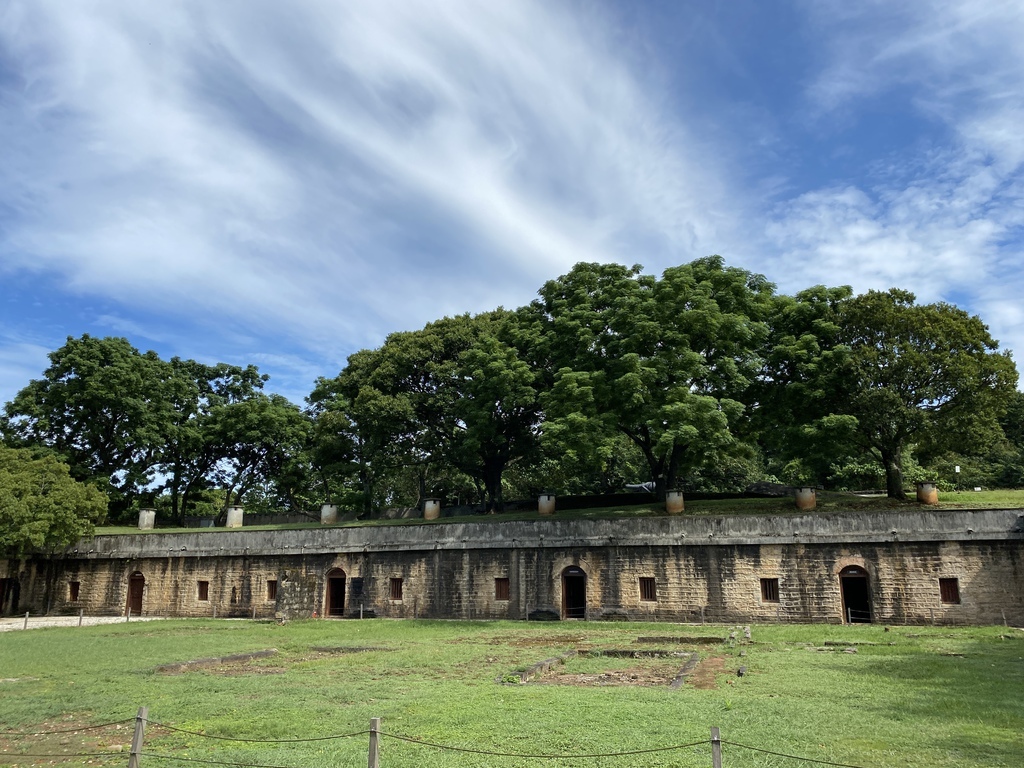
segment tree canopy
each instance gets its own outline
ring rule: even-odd
[[[69,337],[65,345],[49,355],[51,363],[41,379],[32,381],[7,405],[3,434],[8,443],[15,446],[44,446],[53,450],[69,466],[73,478],[80,480],[104,479],[116,507],[126,507],[154,478],[154,469],[159,462],[163,436],[172,411],[163,391],[168,377],[166,366],[153,351],[142,354],[124,338],[95,338],[87,334],[78,339]]]
[[[366,504],[373,498],[374,486],[381,473],[412,466],[419,468],[420,497],[434,492],[430,486],[442,466],[448,464],[472,479],[488,506],[501,506],[502,476],[509,463],[527,457],[536,447],[540,414],[535,371],[523,359],[513,343],[509,325],[517,322],[514,314],[499,310],[476,316],[465,315],[432,322],[420,331],[392,334],[378,350],[358,352],[335,380],[320,380],[310,400],[320,418],[325,418],[338,429],[321,435],[324,447],[336,456],[348,453],[356,464]]]
[[[769,437],[775,430],[776,451],[790,457],[800,457],[815,480],[834,472],[842,460],[860,456],[876,463],[884,473],[887,495],[904,499],[904,469],[910,449],[925,462],[952,449],[969,453],[982,452],[1003,436],[998,422],[1016,392],[1017,372],[1009,353],[1001,352],[981,320],[947,303],[917,305],[914,294],[896,289],[853,296],[848,289],[830,291],[820,287],[784,301],[775,317],[776,332],[769,357],[761,424]]]
[[[551,388],[543,400],[555,431],[571,431],[590,441],[597,431],[619,430],[642,452],[660,495],[677,483],[679,477],[743,449],[736,431],[744,413],[746,396],[759,370],[773,288],[762,276],[726,266],[717,255],[666,270],[660,280],[642,274],[639,266],[578,264],[568,275],[545,284],[533,306],[543,325],[545,355],[553,372]]]
[[[669,489],[740,490],[753,480],[813,483],[836,489],[885,486],[890,496],[902,498],[907,474],[946,473],[956,464],[989,483],[1020,483],[1024,477],[1024,396],[1015,390],[1018,375],[1009,353],[1001,351],[981,320],[948,303],[918,304],[913,294],[896,288],[857,295],[848,287],[814,286],[790,296],[778,294],[769,280],[710,256],[651,275],[637,265],[582,263],[540,287],[537,298],[527,306],[440,318],[419,329],[390,334],[379,347],[356,351],[337,375],[318,378],[303,409],[264,389],[267,378],[253,365],[208,364],[136,350],[126,338],[72,338],[50,355],[50,366],[7,404],[0,427],[6,445],[49,454],[68,465],[69,477],[108,493],[112,518],[127,519],[142,502],[179,521],[196,510],[238,502],[299,511],[330,501],[371,514],[382,508],[419,505],[428,495],[498,511],[506,498],[544,492],[607,493],[649,481],[660,495]]]
[[[828,373],[832,381],[834,412],[856,418],[855,437],[861,448],[876,457],[885,468],[887,493],[891,497],[904,498],[903,453],[913,444],[924,457],[955,447],[962,451],[981,450],[1000,435],[999,420],[1016,389],[1017,373],[1010,354],[997,352],[997,345],[980,319],[946,303],[916,305],[913,293],[894,289],[887,292],[872,291],[844,302],[840,315],[842,353],[834,358],[834,366]]]
[[[101,485],[111,498],[111,515],[116,519],[130,518],[132,508],[166,495],[172,518],[181,521],[195,495],[217,487],[225,492],[224,506],[231,502],[231,495],[279,478],[288,459],[308,443],[309,421],[299,408],[279,396],[261,392],[266,379],[255,366],[212,365],[176,358],[164,362],[155,352],[140,352],[124,338],[96,338],[86,335],[77,339],[69,337],[63,346],[49,355],[50,364],[40,379],[30,382],[6,407],[0,430],[9,446],[45,448],[67,463],[74,479]]]
[[[92,534],[95,525],[104,521],[107,509],[107,499],[99,490],[89,484],[78,482],[71,477],[69,468],[50,455],[38,456],[28,450],[16,450],[0,445],[0,555],[16,556],[35,551],[63,547]]]

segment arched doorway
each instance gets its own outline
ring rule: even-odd
[[[585,619],[587,602],[586,595],[586,585],[587,577],[585,571],[577,566],[571,566],[564,569],[562,573],[562,619]]]
[[[344,616],[346,583],[346,576],[344,571],[338,567],[328,572],[326,578],[325,617],[339,617]]]
[[[848,566],[841,571],[839,575],[841,589],[843,616],[844,623],[868,623],[872,622],[870,599],[869,577],[865,569],[859,566]]]
[[[143,611],[143,600],[145,585],[145,580],[144,575],[140,572],[136,571],[130,575],[126,607],[126,611],[133,615],[141,615]]]

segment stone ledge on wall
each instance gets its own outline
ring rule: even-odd
[[[737,545],[858,543],[938,541],[1024,540],[1024,513],[1020,510],[985,510],[938,510],[894,512],[720,516],[681,516],[615,520],[559,520],[467,522],[425,525],[337,527],[268,531],[204,529],[189,532],[101,535],[69,547],[65,553],[86,559],[103,559],[111,557],[180,557],[296,555],[342,552],[358,553],[435,550],[526,549],[564,547],[673,545],[680,546],[733,546]]]

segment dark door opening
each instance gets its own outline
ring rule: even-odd
[[[127,605],[127,609],[133,615],[141,615],[143,610],[143,600],[145,581],[143,574],[140,572],[134,572],[129,579],[129,583]]]
[[[329,617],[333,616],[338,617],[344,616],[346,584],[346,577],[344,571],[340,569],[332,569],[327,575],[327,591],[325,603],[326,608],[325,615]]]
[[[564,619],[586,619],[586,574],[580,567],[572,566],[565,569],[562,574],[562,614]]]
[[[843,618],[846,623],[868,623],[872,622],[870,603],[870,595],[868,574],[864,569],[857,566],[850,566],[839,572],[843,609]]]
[[[0,578],[0,615],[5,615],[6,613],[15,614],[18,610],[19,586],[17,581],[12,578]]]

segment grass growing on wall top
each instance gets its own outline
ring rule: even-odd
[[[664,516],[666,512],[661,504],[640,505],[557,511],[555,517],[541,517],[537,511],[462,516],[426,521],[420,518],[395,520],[378,519],[343,522],[330,526],[324,526],[316,522],[293,524],[261,525],[245,525],[244,530],[318,529],[326,527],[367,527],[413,525],[440,525],[471,522],[478,523],[557,519],[566,520],[592,519],[596,520]],[[710,515],[807,514],[796,509],[792,497],[697,500],[687,500],[684,515],[696,516]],[[1024,508],[1024,490],[995,490],[987,491],[940,492],[940,502],[933,509]],[[864,497],[846,493],[818,492],[816,513],[917,509],[922,507],[914,500],[903,502],[882,497]],[[168,532],[215,533],[237,529],[215,528],[162,528],[140,531],[134,526],[109,526],[97,528],[96,535],[137,534],[151,535]]]
[[[383,717],[383,731],[422,741],[504,752],[572,754],[627,751],[707,740],[710,726],[721,727],[723,739],[775,751],[862,766],[1018,766],[1024,750],[1024,709],[1019,701],[1024,674],[1024,631],[1000,627],[962,628],[801,625],[753,626],[750,644],[637,643],[637,637],[726,636],[739,628],[669,624],[527,623],[430,621],[303,621],[286,624],[190,620],[0,633],[0,721],[7,729],[38,730],[132,718],[140,705],[149,706],[151,720],[213,735],[265,739],[323,736],[366,730],[371,717]],[[516,671],[569,650],[660,648],[695,650],[704,660],[693,681],[674,691],[665,686],[558,684],[558,670],[544,681],[523,685],[500,684]],[[305,768],[366,764],[366,737],[282,745],[221,742],[149,728],[146,751],[198,759]],[[704,766],[710,764],[707,746],[675,752],[551,762],[462,754],[384,738],[381,766],[524,766],[541,764],[587,766]],[[679,661],[588,657],[564,671],[591,674],[679,666]],[[58,748],[96,750],[130,742],[131,724],[70,738]],[[266,659],[201,666],[183,673],[158,672],[159,665],[273,648],[279,653]],[[0,736],[0,765],[30,762],[17,754],[32,751],[33,740]],[[726,765],[796,765],[726,745]],[[149,766],[184,764],[143,756]],[[124,765],[119,758],[94,758],[94,764]]]

